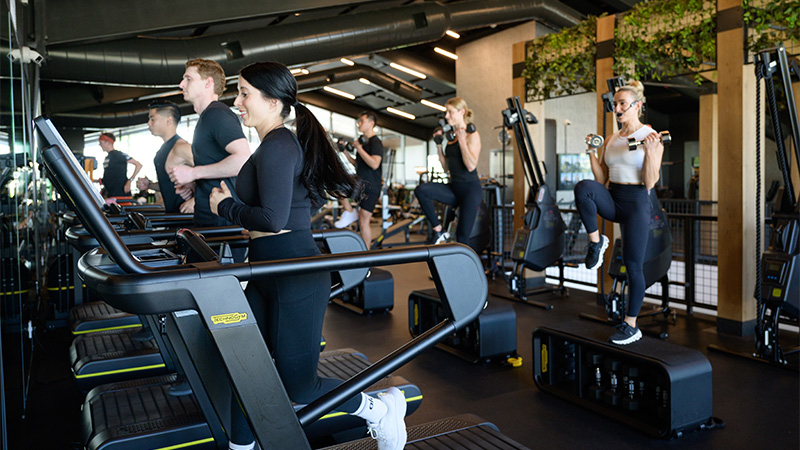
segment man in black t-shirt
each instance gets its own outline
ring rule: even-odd
[[[365,196],[359,203],[360,209],[358,213],[354,211],[352,206],[346,198],[341,200],[342,205],[345,210],[340,218],[334,225],[338,228],[344,228],[356,220],[358,220],[362,238],[365,242],[368,248],[372,245],[372,234],[370,223],[374,208],[380,197],[382,184],[382,170],[381,165],[383,154],[383,146],[381,140],[376,136],[374,131],[377,121],[377,115],[371,111],[364,111],[359,115],[358,124],[358,130],[362,133],[362,137],[353,142],[353,147],[357,150],[355,159],[349,153],[344,152],[347,158],[356,168],[356,175],[365,182]]]
[[[194,183],[184,189],[176,190],[169,177],[168,171],[175,166],[183,164],[193,166],[193,158],[191,145],[177,134],[176,128],[180,120],[181,114],[177,105],[171,102],[160,101],[150,104],[148,127],[152,134],[161,138],[164,142],[154,157],[154,163],[158,180],[155,184],[145,177],[137,180],[137,187],[141,190],[153,189],[160,192],[163,200],[165,211],[172,213],[194,213],[194,201],[193,194]]]
[[[170,179],[180,188],[194,182],[196,186],[195,192],[194,223],[198,226],[219,226],[232,225],[228,221],[210,212],[209,197],[214,187],[220,187],[220,181],[225,181],[235,198],[235,180],[241,168],[250,156],[251,152],[238,117],[223,103],[218,100],[225,87],[225,75],[221,66],[213,61],[201,59],[187,61],[185,71],[180,86],[185,100],[193,104],[194,109],[200,116],[195,129],[192,144],[192,150],[194,166],[179,165],[170,169]]]
[[[111,133],[102,133],[99,138],[99,144],[102,150],[107,153],[103,163],[104,170],[102,179],[104,198],[131,196],[131,183],[142,168],[142,164],[135,160],[125,153],[114,149],[115,136]],[[127,175],[127,168],[128,164],[134,165],[135,169],[133,175],[129,178]]]

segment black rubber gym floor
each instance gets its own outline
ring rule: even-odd
[[[474,365],[438,349],[430,349],[397,372],[419,386],[424,396],[420,409],[406,420],[411,425],[465,413],[474,413],[497,425],[503,433],[532,448],[583,449],[638,449],[647,448],[716,449],[725,450],[751,448],[796,449],[800,446],[800,387],[798,372],[707,351],[707,344],[717,344],[743,351],[753,351],[752,338],[718,337],[714,318],[698,314],[688,317],[679,310],[677,324],[667,326],[670,342],[700,350],[708,357],[713,369],[713,415],[725,421],[725,428],[696,431],[670,441],[660,441],[537,389],[532,378],[531,334],[535,328],[575,319],[580,312],[604,313],[595,303],[595,295],[572,289],[568,298],[555,295],[538,296],[537,300],[553,303],[556,307],[549,311],[516,302],[494,298],[489,301],[512,304],[516,312],[518,353],[523,357],[523,367],[513,368],[498,364]],[[80,406],[83,398],[70,379],[67,361],[67,349],[71,338],[65,329],[38,333],[28,400],[27,417],[20,418],[20,378],[12,365],[21,360],[6,353],[6,371],[17,375],[6,378],[9,449],[73,449],[80,436]],[[395,309],[389,313],[370,316],[360,316],[335,305],[329,306],[324,333],[329,348],[354,347],[375,361],[409,339],[407,303],[409,291],[434,287],[425,264],[386,267],[394,276]],[[642,320],[642,329],[658,333],[662,331],[659,319]],[[3,336],[6,352],[20,347],[13,334]],[[499,280],[489,285],[501,293],[506,286]],[[788,342],[798,343],[797,334],[786,334]]]

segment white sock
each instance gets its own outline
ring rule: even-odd
[[[363,418],[369,422],[376,423],[387,413],[388,409],[384,403],[376,398],[362,393],[362,403],[353,415]]]
[[[229,450],[253,450],[255,447],[255,441],[252,442],[248,444],[237,444],[230,442],[229,443]]]

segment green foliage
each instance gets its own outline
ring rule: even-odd
[[[639,3],[622,17],[615,30],[615,57],[614,72],[629,78],[644,80],[660,80],[667,77],[699,72],[703,63],[716,63],[716,6],[714,2],[699,0],[665,0]],[[699,85],[702,78],[697,74],[695,80]]]
[[[800,6],[796,0],[743,0],[743,17],[744,23],[750,30],[747,39],[747,49],[752,52],[757,52],[764,49],[780,45],[789,39],[800,43]]]
[[[526,80],[529,100],[541,100],[562,95],[567,95],[595,89],[595,58],[597,17],[591,16],[574,27],[540,37],[528,43],[525,65],[522,75]]]

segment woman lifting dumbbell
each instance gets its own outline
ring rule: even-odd
[[[438,244],[446,241],[450,237],[443,229],[434,207],[434,200],[450,205],[457,206],[459,218],[456,233],[456,242],[469,245],[470,237],[482,198],[482,189],[477,173],[477,165],[481,147],[480,137],[472,122],[473,113],[462,98],[454,97],[447,101],[445,118],[450,128],[445,136],[442,130],[437,130],[434,136],[440,161],[445,171],[450,171],[450,183],[446,184],[429,182],[422,184],[415,189],[415,194],[426,217],[430,222],[433,232],[432,243]],[[435,136],[447,137],[446,145],[443,150],[444,139],[440,140]]]
[[[658,179],[665,143],[669,142],[668,132],[662,143],[662,135],[640,121],[645,98],[643,85],[635,80],[617,90],[614,96],[614,111],[622,128],[599,145],[599,157],[591,143],[597,143],[597,139],[587,138],[588,149],[594,180],[582,180],[574,188],[576,205],[590,240],[585,262],[587,268],[593,270],[599,268],[610,240],[598,232],[597,214],[605,219],[620,223],[622,232],[623,261],[627,269],[630,297],[626,317],[610,338],[611,343],[623,345],[637,341],[642,335],[636,323],[642,304],[646,287],[643,271],[643,265],[648,236],[651,206],[649,192],[655,185]]]

